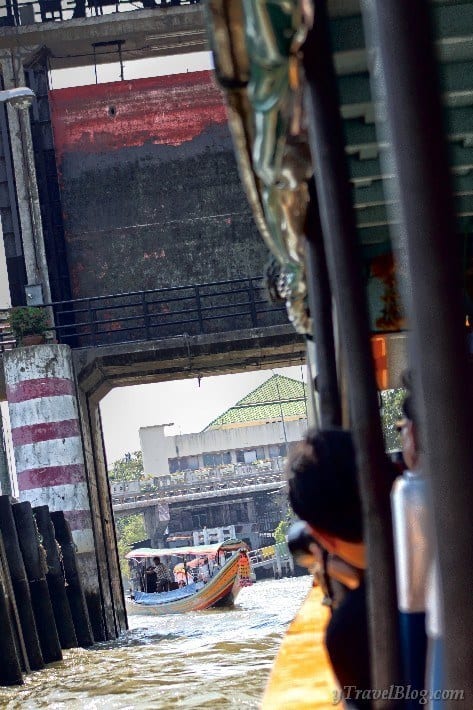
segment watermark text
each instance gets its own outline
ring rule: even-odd
[[[465,696],[464,690],[454,689],[438,689],[434,690],[413,688],[411,685],[396,685],[392,684],[388,688],[380,689],[362,689],[352,685],[344,686],[340,689],[334,690],[332,696],[332,704],[336,705],[344,699],[354,701],[367,700],[365,701],[392,700],[405,701],[409,700],[416,701],[421,705],[425,705],[433,701],[445,701],[449,700],[458,701],[463,701]]]

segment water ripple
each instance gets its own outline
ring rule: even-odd
[[[119,710],[168,710],[172,707],[199,708],[210,707],[214,710],[257,709],[270,669],[285,630],[297,611],[310,586],[309,576],[259,582],[251,587],[243,589],[234,610],[210,610],[182,615],[129,617],[130,630],[115,641],[98,644],[91,649],[75,649],[64,651],[63,662],[49,665],[45,670],[28,674],[22,687],[0,689],[0,708],[7,710]]]

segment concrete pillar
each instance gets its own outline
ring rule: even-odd
[[[103,631],[94,626],[94,634],[95,639],[101,634],[108,639],[114,638],[122,631],[126,630],[127,624],[116,537],[107,469],[99,404],[99,400],[85,393],[79,386],[77,390],[79,412],[82,431],[84,452],[95,542],[95,562],[100,587],[101,597],[96,596],[93,589],[85,589],[92,625],[97,618],[103,618]]]
[[[157,511],[156,507],[152,506],[153,507],[148,507],[143,510],[143,515],[144,525],[146,533],[147,538],[151,539],[151,546],[156,547],[160,547],[156,543],[157,515]]]
[[[20,501],[29,500],[33,506],[48,505],[51,511],[63,510],[71,528],[74,540],[79,554],[94,551],[94,543],[78,413],[73,372],[69,346],[56,344],[17,348],[5,354],[5,376]]]
[[[151,538],[151,543],[152,547],[160,548],[164,546],[164,535],[169,523],[170,516],[168,503],[161,502],[156,505],[144,508],[143,513],[144,523],[147,537]]]
[[[50,344],[16,348],[4,355],[5,378],[20,501],[29,501],[33,507],[48,505],[51,512],[63,511],[77,549],[77,560],[93,626],[95,641],[108,638],[106,621],[102,620],[105,594],[98,575],[95,538],[93,531],[89,490],[85,469],[82,438],[70,348],[66,345]]]

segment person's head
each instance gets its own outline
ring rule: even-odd
[[[410,469],[414,470],[418,467],[420,451],[417,423],[417,419],[411,387],[411,380],[409,372],[403,375],[403,383],[408,392],[402,405],[402,419],[398,421],[396,427],[400,435],[403,456],[406,466]]]
[[[336,429],[323,431],[309,430],[304,439],[289,456],[287,467],[290,502],[295,513],[317,531],[350,543],[361,543],[363,534],[361,504],[359,494],[355,453],[351,434],[347,431]]]
[[[160,564],[161,563],[160,558],[161,557],[154,557],[153,559],[153,563],[156,565]]]

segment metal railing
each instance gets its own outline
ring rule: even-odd
[[[0,27],[12,27],[29,25],[42,22],[61,21],[78,18],[82,18],[118,12],[125,12],[142,9],[160,9],[175,6],[186,6],[199,4],[202,0],[32,0],[0,0]]]
[[[248,487],[263,484],[285,484],[284,468],[262,471],[255,475],[244,474],[210,479],[197,482],[173,482],[166,486],[151,488],[147,490],[134,491],[112,492],[112,504],[117,505],[124,503],[134,503],[139,504],[146,501],[166,499],[178,496],[191,495],[197,493],[209,493]]]
[[[78,348],[102,346],[131,342],[157,340],[184,335],[201,335],[282,324],[288,322],[284,305],[269,302],[261,277],[210,283],[86,298],[57,302],[43,306],[53,308],[55,323],[54,330],[57,341]],[[11,331],[4,329],[0,336],[0,348],[3,338],[11,340]],[[8,311],[0,311],[0,316],[6,318]]]

